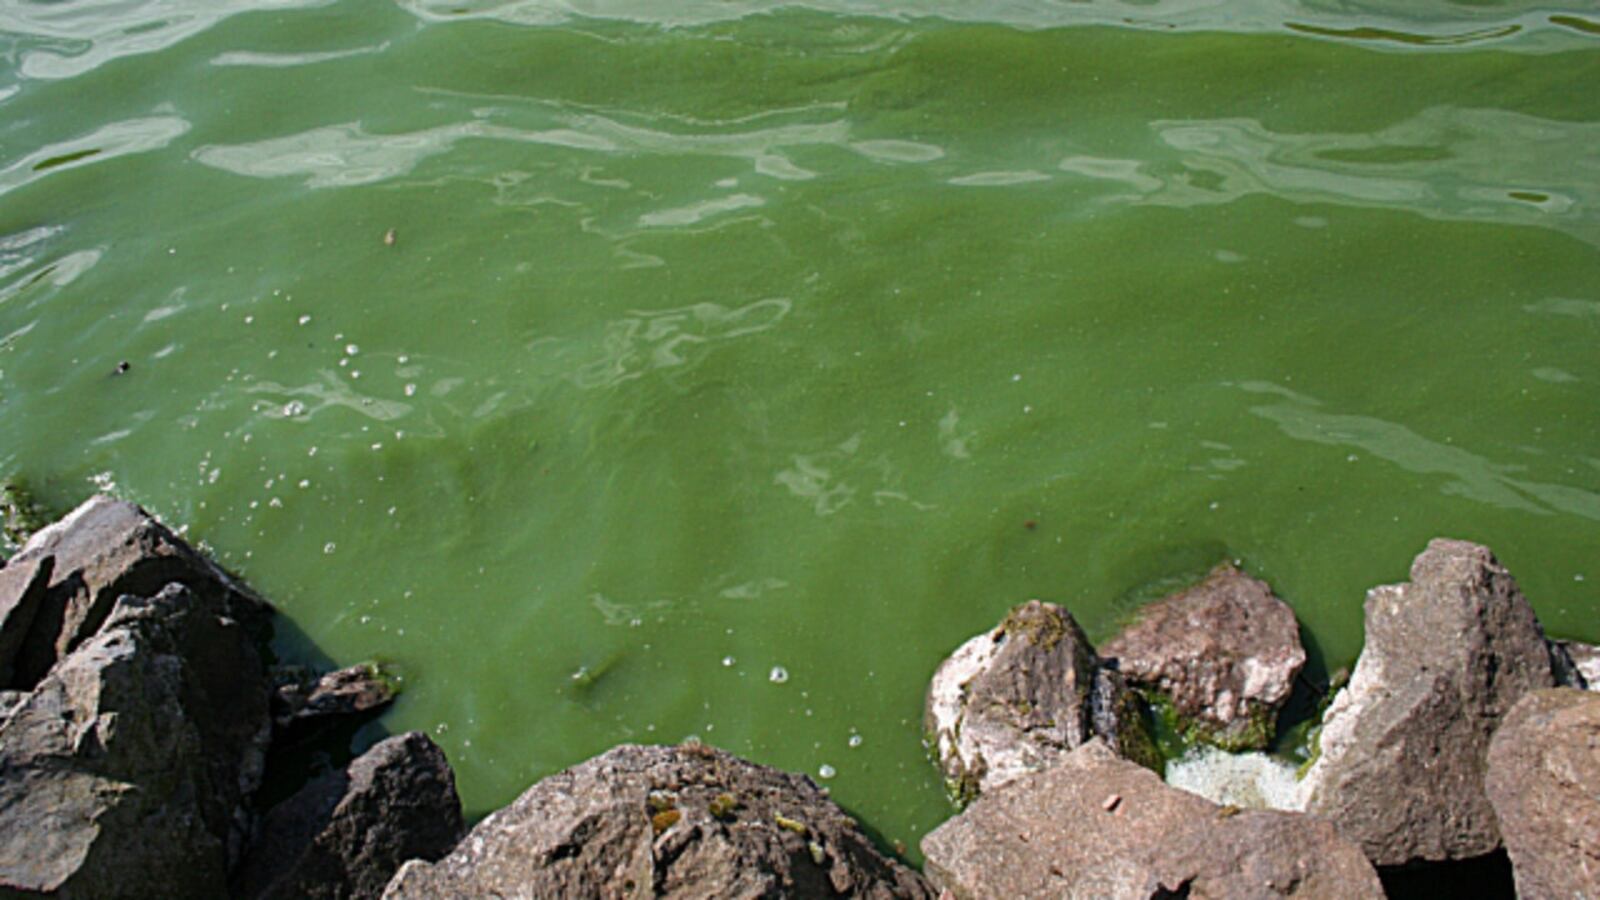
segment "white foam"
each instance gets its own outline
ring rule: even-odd
[[[1209,747],[1197,747],[1167,764],[1166,777],[1168,784],[1199,795],[1216,803],[1256,809],[1298,810],[1302,806],[1295,766],[1277,757],[1257,752],[1235,754]]]

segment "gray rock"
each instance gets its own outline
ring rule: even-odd
[[[423,733],[413,732],[384,740],[353,761],[347,769],[322,776],[268,812],[235,879],[233,896],[241,898],[306,898],[312,900],[377,897],[402,863],[413,858],[433,862],[450,852],[462,832],[462,816],[453,776],[442,751]]]
[[[42,554],[30,559],[23,560],[0,570],[0,687],[13,684],[16,665],[40,608],[44,604],[54,570],[55,556]]]
[[[0,574],[8,577],[13,569],[48,555],[55,558],[53,574],[45,597],[40,602],[16,662],[11,681],[0,686],[30,689],[56,662],[98,630],[119,595],[151,596],[171,582],[182,583],[240,623],[258,640],[265,640],[270,630],[270,607],[259,597],[193,549],[139,507],[104,496],[95,496],[60,520],[35,533]],[[0,592],[0,610],[5,609],[6,595]],[[0,591],[14,583],[0,579]]]
[[[1376,874],[1357,846],[1340,837],[1330,823],[1297,813],[1240,810],[1216,805],[1196,795],[1166,786],[1153,772],[1119,758],[1099,741],[1092,741],[1065,755],[1054,767],[1017,780],[984,796],[922,840],[927,874],[934,884],[958,900],[1042,897],[1144,899],[1160,897],[1223,898],[1382,898]]]
[[[1554,685],[1551,657],[1537,619],[1513,579],[1485,547],[1465,542],[1437,539],[1414,561],[1409,583],[1376,588],[1368,593],[1365,609],[1366,642],[1348,686],[1335,697],[1325,715],[1319,738],[1320,753],[1301,784],[1307,810],[1329,818],[1378,865],[1466,859],[1492,852],[1500,846],[1499,828],[1482,784],[1489,740],[1503,715],[1527,692]]]
[[[1085,635],[1068,611],[1056,605],[1034,600],[1013,609],[997,629],[970,639],[941,664],[931,680],[925,706],[924,729],[950,792],[962,803],[1020,776],[1049,767],[1059,756],[1098,736],[1121,754],[1153,767],[1160,764],[1136,702],[1119,675],[1103,667]]]
[[[483,820],[447,857],[436,863],[411,862],[402,867],[385,891],[384,898],[544,897],[811,898],[836,897],[933,898],[931,890],[920,875],[880,855],[856,824],[807,778],[752,764],[722,751],[703,746],[649,747],[626,745],[535,784],[514,803]]]
[[[1228,564],[1214,569],[1202,583],[1142,608],[1136,621],[1100,649],[1130,683],[1152,688],[1168,698],[1188,736],[1234,751],[1265,748],[1272,739],[1277,713],[1290,696],[1294,682],[1306,659],[1293,611],[1263,583]]]
[[[335,728],[360,722],[376,715],[392,703],[397,695],[395,684],[375,663],[362,663],[317,677],[301,666],[274,670],[281,679],[273,694],[274,743],[276,749],[285,749],[313,740]]]
[[[252,636],[214,605],[180,585],[171,585],[150,598],[120,597],[101,629],[57,665],[0,726],[0,889],[53,893],[76,898],[112,897],[159,887],[163,897],[216,897],[224,893],[226,873],[242,842],[246,822],[240,804],[259,782],[264,746],[270,730],[265,673]]]
[[[1490,745],[1485,789],[1496,813],[1514,871],[1518,896],[1530,900],[1600,897],[1600,695],[1570,688],[1535,691],[1523,697],[1505,718]]]
[[[1600,692],[1600,646],[1570,641],[1551,641],[1551,651],[1558,673],[1558,681],[1561,685]]]

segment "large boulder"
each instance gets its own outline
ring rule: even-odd
[[[1170,701],[1179,722],[1188,736],[1233,751],[1265,748],[1271,741],[1278,711],[1289,698],[1295,679],[1306,660],[1294,612],[1263,583],[1228,564],[1214,569],[1203,582],[1143,608],[1134,622],[1101,648],[1101,654],[1131,683],[1154,689]]]
[[[80,898],[114,897],[157,888],[168,897],[216,897],[226,892],[226,872],[242,846],[248,820],[241,804],[259,781],[270,724],[267,712],[268,687],[254,637],[216,605],[175,583],[148,597],[118,597],[100,629],[58,663],[0,725],[0,891],[49,892]]]
[[[1064,608],[1034,599],[1013,609],[997,628],[968,640],[937,668],[926,696],[924,726],[930,747],[953,796],[962,803],[1021,776],[1050,766],[1063,754],[1098,736],[1120,754],[1156,768],[1160,760],[1144,724],[1139,702],[1116,672],[1104,667],[1081,628]]]
[[[1408,583],[1374,588],[1365,604],[1365,645],[1348,686],[1335,697],[1325,715],[1319,737],[1319,755],[1301,784],[1308,811],[1330,818],[1379,865],[1466,859],[1493,852],[1501,845],[1497,820],[1482,785],[1489,742],[1502,717],[1529,691],[1554,685],[1551,656],[1533,611],[1513,579],[1484,546],[1437,538],[1414,561]]]
[[[1382,898],[1378,877],[1357,846],[1340,837],[1330,823],[1297,813],[1237,810],[1166,785],[1151,771],[1122,759],[1097,740],[1064,755],[1055,767],[1017,780],[978,799],[966,811],[926,836],[921,844],[930,881],[958,900],[980,900],[1025,897],[1070,897],[1148,900],[1155,897],[1232,898]]]
[[[1498,818],[1505,845],[1513,865],[1518,896],[1532,900],[1600,897],[1600,695],[1566,687],[1529,693],[1507,715],[1491,741],[1485,790]]]
[[[932,891],[919,874],[879,854],[858,826],[805,777],[759,766],[712,748],[692,744],[676,747],[622,746],[536,784],[511,805],[484,819],[448,856],[436,863],[408,862],[388,885],[384,898],[486,897],[796,897],[932,898]]]
[[[136,505],[101,495],[93,497],[59,521],[32,534],[23,548],[0,572],[0,636],[13,629],[8,620],[15,615],[28,617],[25,637],[11,667],[10,677],[0,688],[31,689],[54,664],[98,630],[118,597],[127,594],[150,597],[169,583],[183,583],[227,616],[241,623],[258,640],[264,640],[270,628],[270,606]],[[44,594],[29,608],[13,603],[43,557],[53,557],[53,571]]]
[[[462,831],[462,815],[452,773],[442,751],[423,733],[413,732],[381,741],[343,770],[326,774],[268,812],[235,879],[233,896],[240,898],[270,898],[318,900],[377,897],[402,863],[415,858],[434,862],[453,848]]]

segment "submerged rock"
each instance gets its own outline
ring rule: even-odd
[[[423,733],[413,732],[383,740],[351,763],[346,770],[326,774],[268,812],[234,882],[233,896],[241,898],[306,898],[310,900],[377,897],[402,863],[413,858],[433,862],[452,850],[462,830],[461,808],[452,773],[441,750]]]
[[[257,641],[264,641],[269,629],[270,608],[264,601],[137,506],[98,494],[58,521],[34,533],[23,548],[0,573],[0,613],[9,617],[17,608],[8,601],[9,592],[20,588],[21,573],[14,579],[11,574],[47,557],[54,557],[53,572],[43,597],[39,598],[13,666],[10,680],[0,687],[30,689],[57,662],[99,629],[119,595],[151,596],[170,583],[182,583],[228,617],[242,624]],[[0,622],[0,634],[10,627]]]
[[[1153,772],[1119,758],[1100,741],[1092,741],[1065,755],[1056,766],[1014,781],[985,795],[922,840],[927,872],[934,885],[963,900],[1029,897],[1139,898],[1172,897],[1259,898],[1381,898],[1383,894],[1374,870],[1355,845],[1340,837],[1330,823],[1297,813],[1240,810],[1216,805],[1196,795],[1167,786]]]
[[[246,821],[241,804],[258,782],[269,727],[265,673],[254,638],[221,608],[176,583],[149,597],[119,596],[101,627],[55,666],[0,725],[0,891],[60,892],[71,897],[112,897],[156,889],[168,897],[217,897],[225,893],[227,869],[241,847]]]
[[[1504,714],[1529,691],[1555,685],[1551,656],[1533,611],[1513,579],[1484,546],[1437,538],[1413,563],[1409,583],[1374,588],[1365,604],[1366,642],[1348,686],[1337,695],[1326,712],[1319,738],[1320,753],[1301,784],[1307,810],[1330,818],[1379,865],[1467,859],[1497,850],[1501,833],[1482,784],[1489,741]]]
[[[1529,693],[1508,714],[1491,742],[1485,789],[1495,811],[1513,867],[1518,895],[1526,899],[1600,897],[1600,695],[1566,687]]]
[[[879,854],[857,825],[807,778],[752,764],[725,752],[698,745],[655,747],[624,745],[536,784],[511,805],[487,817],[447,856],[436,863],[413,861],[403,866],[385,890],[384,898],[479,897],[812,897],[933,898],[933,892],[919,874]]]
[[[1290,696],[1295,679],[1306,660],[1293,611],[1262,582],[1227,564],[1214,569],[1202,583],[1142,608],[1135,622],[1101,648],[1101,653],[1131,683],[1151,688],[1169,699],[1187,736],[1231,750],[1262,749],[1271,742],[1277,713]]]
[[[998,628],[964,642],[934,673],[926,699],[924,725],[931,749],[952,793],[962,802],[1055,762],[1061,755],[1098,736],[1119,753],[1154,768],[1160,759],[1146,730],[1138,703],[1118,674],[1103,667],[1083,631],[1067,611],[1056,605],[1034,600],[1013,609]]]

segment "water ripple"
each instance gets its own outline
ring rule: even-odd
[[[1315,443],[1357,448],[1415,474],[1449,476],[1440,491],[1498,507],[1543,515],[1565,513],[1600,521],[1600,494],[1567,485],[1514,477],[1523,467],[1497,463],[1458,446],[1431,440],[1404,426],[1373,417],[1327,412],[1318,409],[1320,402],[1276,385],[1249,382],[1234,386],[1255,393],[1273,393],[1289,398],[1291,402],[1254,406],[1249,411],[1278,425],[1288,437]]]
[[[0,196],[54,173],[86,165],[97,164],[121,156],[163,148],[188,131],[190,126],[186,120],[175,116],[152,116],[111,123],[77,138],[43,147],[0,169]]]
[[[71,3],[7,3],[0,6],[0,33],[28,37],[35,46],[21,54],[20,72],[24,78],[59,79],[80,75],[118,58],[161,51],[208,29],[233,15],[262,9],[287,10],[329,5],[333,0],[208,0],[186,3],[179,0],[81,0]]]

